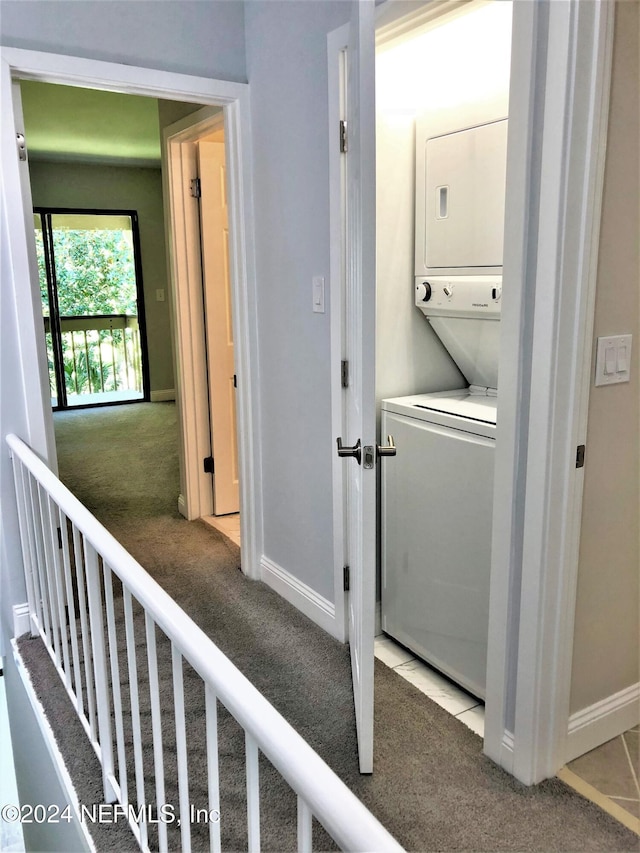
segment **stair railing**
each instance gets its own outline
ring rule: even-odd
[[[210,851],[221,851],[221,828],[218,738],[218,705],[223,705],[244,730],[248,845],[250,853],[260,851],[260,752],[267,758],[297,795],[297,848],[302,853],[312,850],[312,818],[316,818],[343,851],[401,851],[401,847],[319,756],[212,641],[19,437],[7,436],[12,460],[32,635],[41,636],[101,764],[105,802],[120,803],[141,849],[150,850],[148,787],[154,788],[157,815],[166,807],[163,718],[167,709],[162,703],[158,678],[158,636],[169,640],[171,652],[179,813],[181,850],[190,851],[192,842],[190,812],[187,732],[185,720],[184,662],[196,672],[204,684],[207,766],[208,814],[220,817],[209,821]],[[153,764],[151,785],[143,761],[139,687],[141,666],[136,646],[144,633],[153,749]],[[168,851],[167,822],[156,822],[158,850]],[[127,773],[127,759],[132,748],[134,772]],[[144,632],[136,624],[135,611],[143,618]]]

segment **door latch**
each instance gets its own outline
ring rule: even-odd
[[[364,456],[363,467],[366,469],[371,469],[375,467],[376,451],[375,446],[364,446],[363,449]]]
[[[341,437],[337,437],[337,451],[339,457],[351,457],[355,458],[358,464],[361,464],[361,455],[362,451],[360,438],[359,438],[354,446],[343,446]]]

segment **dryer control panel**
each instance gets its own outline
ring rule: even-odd
[[[455,276],[451,277],[427,276],[420,276],[415,278],[415,305],[427,316],[439,316],[499,319],[501,311],[502,287],[502,276]]]

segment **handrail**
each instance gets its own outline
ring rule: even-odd
[[[116,314],[101,314],[99,315],[88,315],[60,316],[60,329],[63,334],[67,332],[102,331],[133,329],[139,329],[138,315]],[[43,316],[45,333],[50,332],[50,316]]]
[[[343,850],[354,851],[402,851],[401,847],[368,810],[308,744],[181,608],[50,470],[38,456],[15,434],[5,437],[10,450],[27,468],[148,613],[207,685],[212,687],[217,697],[243,728]]]

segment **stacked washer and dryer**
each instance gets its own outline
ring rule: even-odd
[[[415,302],[467,381],[450,390],[382,401],[382,435],[393,435],[398,452],[394,464],[382,467],[382,630],[478,697],[485,697],[494,462],[498,401],[498,373],[506,161],[507,119],[503,116],[461,127],[442,126],[426,115],[416,126],[416,237]]]

